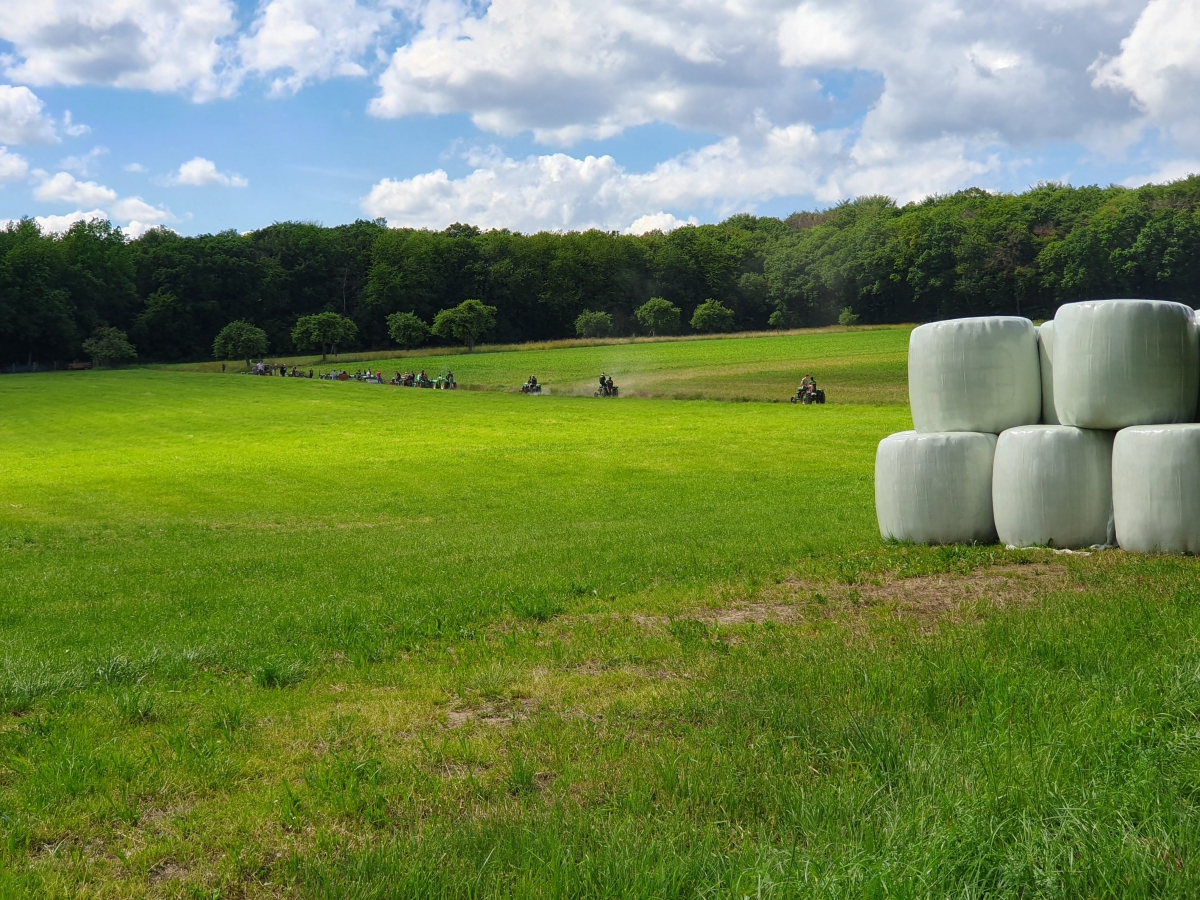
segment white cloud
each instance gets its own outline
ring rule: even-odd
[[[678,218],[673,214],[659,211],[658,213],[644,215],[635,220],[625,231],[630,234],[639,235],[654,231],[666,233],[687,225],[698,225],[699,221],[693,215],[686,220]]]
[[[53,122],[43,114],[44,103],[25,86],[0,85],[0,142],[15,144],[34,143],[52,143],[58,140],[54,130]]]
[[[117,198],[117,193],[111,189],[93,182],[81,182],[67,172],[59,172],[53,176],[45,178],[33,190],[33,197],[40,201],[81,206],[101,206],[114,202]]]
[[[33,191],[34,198],[40,201],[73,205],[78,209],[70,214],[36,217],[45,230],[57,232],[67,230],[73,222],[95,218],[107,218],[121,225],[127,233],[136,236],[155,226],[176,221],[176,217],[167,208],[152,205],[138,197],[119,198],[116,191],[94,182],[80,182],[67,172],[58,172],[53,177],[43,172],[35,172],[33,176],[42,178]],[[80,211],[87,206],[96,207],[88,212]]]
[[[290,73],[276,77],[272,83],[272,94],[295,92],[307,82],[338,76],[365,76],[368,72],[358,61],[392,22],[391,10],[361,5],[355,0],[269,0],[260,7],[250,33],[238,40],[241,64],[247,69],[264,75],[286,69]]]
[[[176,217],[166,208],[154,206],[137,197],[123,198],[109,207],[112,218],[124,223],[123,230],[132,237],[137,237],[154,227],[176,221]]]
[[[238,175],[220,172],[212,161],[198,156],[180,165],[176,173],[171,176],[170,183],[176,185],[199,186],[216,185],[230,187],[244,187],[248,185],[248,181]]]
[[[453,180],[442,169],[401,180],[385,179],[376,184],[361,204],[367,215],[386,217],[392,225],[441,228],[456,221],[467,221],[485,228],[513,228],[525,231],[597,228],[636,231],[681,223],[672,211],[705,208],[720,216],[748,209],[775,197],[809,195],[833,201],[849,194],[874,193],[885,183],[889,193],[903,201],[957,188],[999,167],[995,158],[971,156],[969,146],[944,139],[912,148],[920,162],[899,161],[886,149],[843,144],[842,135],[816,132],[810,125],[775,127],[760,121],[757,131],[742,137],[732,137],[662,162],[646,173],[629,173],[610,156],[577,158],[560,153],[517,160],[486,154],[475,159],[475,171]]]
[[[71,85],[94,84],[154,91],[188,91],[197,100],[206,100],[231,93],[237,81],[227,70],[228,48],[221,43],[236,31],[236,4],[231,0],[59,0],[8,2],[0,17],[0,39],[12,43],[14,52],[1,58],[0,65],[11,79],[33,85]]]
[[[1079,139],[1130,117],[1123,105],[1093,88],[1088,68],[1103,48],[1117,46],[1146,0],[1033,0],[1005,5],[977,0],[803,0],[762,0],[753,4],[720,0],[607,0],[493,0],[482,13],[468,3],[432,2],[417,7],[414,37],[394,52],[370,111],[382,117],[467,112],[478,127],[503,135],[529,131],[540,142],[565,145],[584,138],[604,138],[655,120],[722,136],[741,135],[759,109],[773,121],[808,122],[818,127],[850,103],[858,114],[867,109],[863,132],[882,142],[997,139],[1010,144]]]
[[[63,215],[35,216],[34,220],[41,228],[43,232],[54,233],[62,233],[66,231],[75,223],[81,221],[90,221],[94,219],[107,219],[108,217],[102,209],[94,209],[87,212],[77,210],[77,211]]]
[[[1112,58],[1102,57],[1094,67],[1096,85],[1130,95],[1138,108],[1154,123],[1167,129],[1190,148],[1200,148],[1200,117],[1196,99],[1200,88],[1200,6],[1193,0],[1150,0],[1126,39],[1121,41],[1119,54]]]
[[[1124,186],[1134,188],[1147,184],[1162,184],[1184,179],[1195,174],[1200,174],[1200,159],[1176,159],[1163,162],[1158,165],[1148,174],[1131,176],[1122,182]]]
[[[0,145],[0,183],[23,180],[27,175],[29,170],[27,161],[19,155],[9,152],[7,147]]]
[[[131,173],[144,173],[148,172],[148,169],[140,163],[135,162],[126,164],[123,168],[124,171]]]
[[[72,114],[70,110],[65,110],[63,117],[63,129],[65,133],[72,137],[78,137],[91,133],[91,127],[85,124],[73,122]]]
[[[108,153],[108,149],[102,146],[95,146],[88,153],[75,156],[69,156],[60,161],[60,168],[85,177],[91,173],[93,166],[99,158]]]

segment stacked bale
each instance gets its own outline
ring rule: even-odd
[[[910,342],[910,398],[915,429],[881,441],[876,466],[877,511],[883,536],[927,543],[984,540],[981,457],[993,434],[988,511],[997,537],[1010,546],[1046,545],[1071,548],[1119,543],[1126,550],[1200,552],[1200,425],[1192,425],[1200,398],[1200,326],[1191,307],[1163,301],[1113,300],[1066,304],[1038,330],[1026,319],[999,317],[942,322],[915,329]]]
[[[910,401],[915,430],[890,436],[880,443],[876,463],[876,504],[881,533],[888,538],[926,543],[993,541],[996,536],[991,497],[992,472],[997,435],[1009,427],[1037,423],[1042,407],[1037,335],[1030,320],[1016,317],[988,317],[945,321],[917,327],[910,337],[909,368]]]

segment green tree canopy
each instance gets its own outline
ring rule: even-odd
[[[427,341],[430,330],[428,324],[414,313],[410,312],[401,312],[392,314],[387,317],[388,334],[402,349],[414,349]]]
[[[734,311],[725,306],[718,301],[710,298],[706,300],[696,308],[690,322],[691,327],[696,331],[702,333],[721,333],[731,331],[733,327],[734,317]]]
[[[635,311],[635,316],[638,322],[650,332],[651,336],[676,333],[679,329],[681,318],[681,309],[662,297],[653,297]]]
[[[292,340],[297,349],[320,349],[324,361],[331,350],[337,356],[338,348],[353,340],[357,333],[357,328],[354,321],[329,311],[300,317],[292,331]]]
[[[469,352],[473,351],[476,341],[495,327],[496,323],[497,307],[485,305],[479,299],[467,299],[454,308],[442,310],[436,315],[431,332],[444,339],[461,341],[466,344]]]
[[[83,352],[100,364],[113,364],[137,358],[136,348],[129,342],[125,332],[112,326],[101,326],[82,345]]]
[[[249,322],[241,320],[228,323],[218,334],[213,342],[213,354],[215,358],[222,360],[244,359],[248,368],[252,358],[261,357],[266,354],[269,344],[268,337],[265,331]]]
[[[607,337],[613,333],[613,319],[607,312],[599,311],[585,310],[576,318],[575,328],[577,336],[587,338]]]

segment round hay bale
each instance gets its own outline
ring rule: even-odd
[[[909,363],[910,404],[915,430],[928,433],[953,431],[999,433],[1007,428],[1038,422],[1042,406],[1039,357],[1036,332],[1030,320],[1017,317],[980,317],[930,323],[914,329],[910,336]]]
[[[1112,457],[1113,433],[1056,425],[1033,425],[1010,429],[999,435],[994,460],[992,494],[996,531],[1001,542],[1012,547],[1049,546],[1074,549],[1112,543]]]
[[[1053,319],[1043,323],[1038,329],[1038,337],[1042,398],[1042,404],[1041,423],[1046,424],[1060,424],[1056,412],[1054,398],[1053,371]]]
[[[1054,404],[1061,424],[1087,428],[1114,430],[1134,425],[1190,422],[1195,417],[1200,379],[1200,341],[1192,308],[1181,303],[1148,300],[1105,300],[1064,304],[1055,314],[1053,333]]]
[[[1128,427],[1117,433],[1113,453],[1113,501],[1117,541],[1122,549],[1132,552],[1200,553],[1200,424],[1166,424]]]
[[[992,511],[992,465],[997,438],[994,434],[961,432],[929,433],[906,431],[886,437],[878,446],[876,464],[876,506],[880,530],[883,538],[922,543],[993,542],[996,537]]]

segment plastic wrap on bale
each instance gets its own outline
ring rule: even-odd
[[[1200,387],[1200,341],[1191,307],[1175,302],[1146,300],[1100,300],[1066,304],[1059,308],[1054,319],[1052,348],[1054,404],[1060,423],[1085,428],[1114,430],[1134,425],[1186,423],[1194,419]]]
[[[876,464],[876,508],[881,535],[886,539],[932,544],[964,542],[993,542],[996,538],[992,509],[992,466],[997,437],[993,434],[968,432],[924,433],[909,431],[887,436],[878,446]]]
[[[913,330],[910,337],[909,364],[910,405],[915,429],[920,432],[983,432],[997,434],[1011,427],[1039,422],[1042,403],[1039,355],[1036,332],[1031,320],[1017,317],[981,317],[929,323]]]
[[[1000,434],[995,453],[992,487],[993,509],[997,534],[1002,543],[1015,547],[1044,546],[1073,549],[1113,544],[1112,479],[1113,433],[1053,425],[1035,425],[1012,428]]]
[[[1042,397],[1042,404],[1041,423],[1055,425],[1060,424],[1056,412],[1054,400],[1053,375],[1053,320],[1042,323],[1038,330],[1038,340]]]
[[[1200,423],[1131,426],[1117,433],[1113,453],[1113,501],[1117,542],[1123,550],[1134,552],[1200,553]]]

